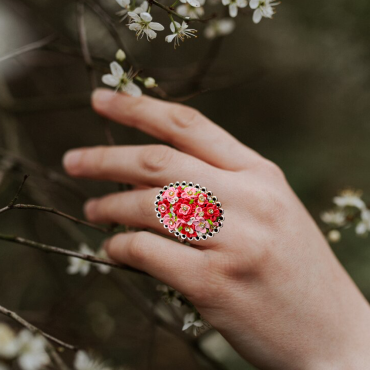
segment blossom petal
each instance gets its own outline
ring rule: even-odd
[[[171,43],[173,40],[177,35],[178,34],[174,34],[166,36],[165,41],[169,43]]]
[[[187,0],[187,1],[191,6],[196,7],[200,7],[200,4],[198,0]]]
[[[243,8],[247,6],[248,5],[247,0],[236,0],[237,5],[239,8]]]
[[[141,20],[138,14],[134,12],[128,12],[128,14],[131,18],[137,22],[141,22],[139,21]]]
[[[144,12],[140,13],[140,15],[141,19],[145,21],[146,22],[151,22],[152,20],[152,15],[151,17],[150,13],[146,12]]]
[[[262,13],[260,9],[256,9],[254,12],[253,17],[253,21],[256,25],[257,24],[261,21],[262,17]]]
[[[156,32],[150,29],[144,29],[144,31],[150,39],[155,39],[157,36]]]
[[[225,6],[229,5],[231,2],[230,0],[222,0],[222,4]]]
[[[189,9],[187,5],[181,5],[177,7],[177,13],[182,16],[188,16],[189,14],[188,8]]]
[[[236,3],[233,3],[229,5],[229,11],[230,17],[234,17],[233,18],[237,16],[238,12],[238,8]]]
[[[123,91],[130,95],[134,97],[139,97],[142,95],[142,91],[141,90],[137,85],[132,82],[127,83],[122,89],[122,91]]]
[[[150,28],[156,31],[162,31],[164,30],[164,26],[161,24],[157,22],[150,22],[149,24],[149,28]]]
[[[116,62],[112,62],[111,64],[110,62],[110,68],[113,76],[116,78],[120,79],[124,73],[124,71],[122,67]]]
[[[249,4],[252,9],[254,9],[258,8],[259,4],[260,4],[260,0],[250,0]]]

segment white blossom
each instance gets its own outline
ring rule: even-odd
[[[162,297],[166,303],[169,303],[177,307],[181,307],[182,306],[182,302],[179,298],[181,297],[181,293],[180,293],[174,289],[166,285],[157,285],[157,290],[162,292]]]
[[[334,197],[333,202],[339,207],[353,207],[357,208],[361,210],[366,208],[366,206],[363,200],[361,199],[362,193],[361,191],[357,191],[350,189],[348,189],[343,191],[336,197]]]
[[[145,87],[149,89],[152,88],[156,87],[157,85],[155,79],[151,77],[149,77],[145,79],[144,82]]]
[[[170,28],[173,33],[173,34],[166,36],[165,41],[169,43],[173,42],[174,40],[174,45],[176,49],[176,46],[180,45],[180,40],[184,42],[186,37],[187,38],[191,38],[191,36],[197,37],[194,33],[198,31],[194,29],[188,29],[188,25],[184,20],[181,26],[178,22],[171,22],[170,27]]]
[[[238,13],[238,8],[245,8],[248,4],[247,0],[222,0],[222,4],[229,7],[229,13],[230,17],[236,17]]]
[[[181,2],[185,4],[187,3],[193,7],[200,7],[201,5],[200,1],[198,0],[180,0]]]
[[[74,366],[75,370],[112,370],[100,361],[96,359],[94,359],[85,352],[83,351],[78,351],[75,357],[74,364]]]
[[[233,32],[235,28],[235,21],[232,19],[226,18],[224,19],[223,19],[211,21],[205,29],[204,32],[205,37],[209,39],[213,39],[216,37],[221,36],[225,36]]]
[[[146,34],[148,42],[149,41],[157,37],[157,33],[154,31],[163,31],[164,27],[160,23],[152,22],[152,16],[147,12],[143,12],[139,14],[135,12],[130,12],[128,13],[131,18],[129,26],[129,29],[135,31],[138,38],[142,38]]]
[[[15,357],[17,353],[18,349],[18,344],[16,339],[16,335],[10,327],[4,324],[0,323],[0,357],[4,359],[11,359]]]
[[[69,257],[68,259],[70,264],[67,269],[67,273],[72,274],[80,274],[84,276],[88,274],[90,270],[91,264],[90,262],[79,258],[73,257]],[[94,252],[84,243],[82,243],[79,248],[79,252],[86,255],[90,255],[93,256]]]
[[[327,211],[322,213],[321,216],[322,221],[329,225],[342,226],[346,223],[346,216],[345,212],[342,211],[344,210],[330,210],[332,211]]]
[[[133,78],[131,72],[125,73],[122,67],[116,62],[113,62],[110,64],[111,74],[107,74],[102,77],[102,81],[106,84],[130,95],[136,97],[142,96],[142,91],[137,85],[132,82]]]
[[[278,5],[280,3],[273,0],[250,0],[250,6],[253,10],[254,8],[253,21],[255,24],[259,23],[263,17],[266,18],[273,18],[271,17],[275,14],[275,10],[273,7]]]
[[[116,0],[116,2],[124,9],[116,13],[118,16],[122,17],[121,21],[124,21],[122,20],[126,19],[128,12],[130,9],[130,0]]]
[[[335,243],[339,242],[341,239],[341,233],[337,230],[332,230],[328,233],[327,237],[330,242]]]
[[[108,274],[111,270],[112,269],[110,266],[101,264],[95,264],[95,266],[100,273],[104,274]],[[109,260],[109,258],[105,250],[106,249],[101,248],[98,252],[96,256],[103,259],[108,260]]]
[[[370,230],[370,211],[367,209],[361,211],[361,221],[357,224],[356,229],[356,233],[359,235],[363,235],[367,234]]]
[[[186,330],[192,326],[194,326],[193,330],[193,334],[195,335],[199,332],[197,331],[204,326],[204,324],[203,320],[196,318],[196,314],[193,312],[191,313],[189,313],[184,316],[184,324],[182,330],[184,331]]]
[[[115,56],[116,58],[119,62],[123,62],[126,58],[126,53],[121,49],[119,49],[116,54]]]
[[[149,3],[146,1],[144,1],[141,5],[133,10],[133,12],[137,13],[138,14],[145,12],[147,12],[149,8]]]
[[[29,330],[23,329],[19,334],[17,339],[18,343],[18,347],[17,360],[20,367],[24,370],[36,370],[44,368],[50,361],[50,359],[47,353],[45,348],[46,342],[42,336],[38,335],[33,335]]]
[[[177,13],[184,17],[197,18],[202,17],[204,14],[204,10],[203,5],[205,4],[205,0],[199,0],[199,6],[195,7],[190,4],[187,2],[184,4],[177,7]]]

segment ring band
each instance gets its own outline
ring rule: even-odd
[[[183,181],[174,183],[164,186],[156,197],[155,206],[156,215],[164,226],[170,233],[174,233],[180,240],[184,241],[187,239],[190,241],[194,240],[199,241],[212,237],[219,232],[223,225],[225,219],[224,210],[217,198],[213,193],[206,188],[192,182]]]

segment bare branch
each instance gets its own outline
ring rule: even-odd
[[[57,247],[48,245],[30,240],[18,236],[12,235],[0,234],[0,240],[2,240],[26,246],[43,251],[43,252],[50,253],[72,257],[84,260],[96,264],[100,264],[108,266],[114,268],[122,270],[134,272],[150,276],[144,272],[129,266],[123,265],[97,257]]]
[[[8,317],[9,317],[23,326],[35,334],[39,334],[41,335],[50,341],[64,348],[74,351],[78,351],[78,348],[72,345],[62,341],[44,332],[27,321],[14,312],[9,310],[2,306],[0,306],[0,313]]]
[[[54,34],[46,37],[40,40],[17,49],[10,53],[2,57],[0,57],[0,63],[8,59],[10,59],[17,56],[27,52],[41,48],[53,41],[57,38]]]

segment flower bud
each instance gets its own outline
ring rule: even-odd
[[[329,241],[329,242],[336,243],[340,241],[341,239],[341,233],[337,230],[332,230],[328,233],[327,237]]]
[[[119,49],[116,54],[116,58],[119,62],[123,62],[126,58],[126,56],[125,52],[121,49]]]
[[[157,85],[155,79],[151,77],[149,77],[145,79],[144,82],[145,87],[149,89],[152,88],[156,87]]]

